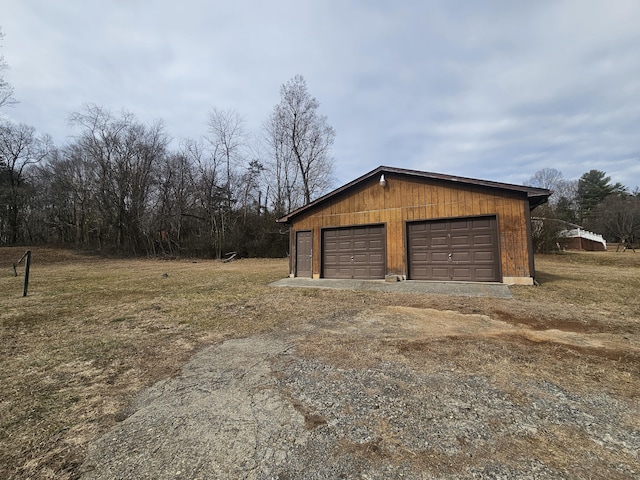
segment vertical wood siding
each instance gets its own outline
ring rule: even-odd
[[[380,187],[377,179],[371,179],[326,201],[317,207],[300,215],[293,220],[291,230],[292,239],[298,230],[313,230],[313,276],[320,275],[321,249],[321,229],[325,228],[369,224],[385,224],[387,235],[387,274],[407,275],[406,244],[406,222],[410,221],[485,215],[496,215],[498,220],[498,230],[500,241],[501,270],[503,276],[526,277],[531,276],[527,229],[528,213],[528,201],[525,193],[503,191],[486,187],[427,179],[413,178],[386,174],[387,184],[385,188]],[[296,268],[292,264],[291,273]],[[290,254],[295,258],[295,251]]]

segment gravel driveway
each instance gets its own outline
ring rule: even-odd
[[[329,317],[299,330],[232,340],[203,349],[183,369],[180,375],[149,388],[120,414],[119,423],[93,445],[82,468],[83,479],[146,478],[222,479],[429,478],[637,478],[640,473],[640,405],[638,399],[616,396],[610,391],[567,385],[553,375],[553,367],[518,360],[528,348],[536,350],[535,335],[550,343],[549,332],[535,332],[476,315],[388,307],[384,311],[350,313]],[[564,342],[605,345],[608,338],[563,338]],[[526,344],[509,342],[515,337],[526,338]]]

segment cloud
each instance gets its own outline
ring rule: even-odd
[[[336,178],[344,183],[382,164],[521,183],[542,168],[558,168],[568,178],[576,178],[590,168],[598,168],[631,187],[639,185],[637,128],[640,112],[634,101],[640,93],[640,31],[637,27],[640,3],[630,0],[619,0],[614,3],[586,0],[525,2],[411,1],[404,2],[356,1],[299,2],[292,0],[222,2],[218,1],[76,1],[61,2],[6,0],[3,10],[4,55],[13,68],[8,76],[21,103],[8,115],[52,134],[57,142],[64,142],[70,132],[65,118],[88,101],[116,110],[127,108],[145,122],[163,118],[171,136],[196,137],[204,133],[206,116],[211,108],[234,109],[247,118],[247,127],[256,133],[279,99],[279,87],[295,74],[304,75],[311,93],[319,99],[322,111],[336,130]]]

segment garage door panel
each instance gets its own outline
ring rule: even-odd
[[[482,245],[491,245],[492,243],[492,237],[491,235],[487,233],[488,234],[477,234],[473,236],[473,245],[479,246]]]
[[[325,259],[325,263],[328,264],[335,264],[339,263],[338,261],[338,257],[335,255],[326,255]]]
[[[369,258],[369,262],[375,264],[383,264],[384,262],[384,255],[380,253],[378,254],[371,253]]]
[[[451,270],[453,271],[453,275],[457,280],[462,281],[466,280],[471,281],[472,279],[472,269],[469,267],[455,267]]]
[[[492,222],[493,218],[489,217],[485,217],[487,218],[480,218],[472,220],[471,225],[472,229],[488,229],[492,228]]]
[[[451,240],[451,245],[454,246],[470,246],[471,244],[471,239],[469,235],[452,235]]]
[[[357,278],[361,279],[376,278],[384,278],[386,257],[385,252],[385,231],[384,226],[363,226],[329,229],[323,230],[322,239],[322,277],[327,278]],[[333,238],[339,238],[339,242],[332,241]]]
[[[410,245],[413,246],[417,247],[422,246],[427,246],[427,238],[425,237],[421,237],[417,238],[414,238],[410,239]]]
[[[450,224],[450,226],[449,230],[453,232],[457,231],[458,230],[467,231],[470,229],[469,222],[465,221],[457,220],[452,220]]]
[[[493,253],[494,252],[486,251],[477,251],[479,252],[474,252],[474,256],[473,257],[474,263],[495,263],[497,259],[495,257]]]
[[[476,268],[475,270],[475,274],[476,278],[483,279],[487,279],[484,281],[492,281],[493,278],[495,278],[496,272],[494,268]],[[482,281],[484,280],[480,280],[478,281]]]
[[[327,275],[331,275],[331,278],[338,278],[336,277],[335,276],[335,269],[334,269],[330,267],[326,266],[325,269],[325,274]]]
[[[385,268],[383,267],[373,267],[369,268],[368,276],[367,278],[375,279],[379,279],[384,278],[385,272]]]
[[[424,276],[428,275],[428,271],[427,267],[416,267],[415,272],[417,275]]]
[[[351,271],[352,275],[352,278],[367,278],[368,274],[368,270],[367,267],[354,267]]]
[[[449,257],[447,252],[432,252],[430,256],[432,262],[442,262],[446,263],[449,261]],[[425,258],[426,256],[428,260],[429,255],[425,253]]]
[[[445,236],[432,236],[431,238],[427,237],[426,245],[430,244],[432,247],[443,246],[447,246],[449,243],[449,237]]]
[[[413,261],[422,262],[420,261],[424,262],[427,261],[428,255],[426,252],[419,252],[421,253],[416,253],[412,254],[412,257],[411,257]]]
[[[478,217],[461,219],[434,220],[410,223],[407,226],[409,269],[409,278],[420,280],[488,281],[500,281],[500,263],[498,247],[499,239],[497,231],[497,221],[495,217]]]
[[[450,258],[450,260],[454,263],[458,262],[465,263],[471,263],[471,255],[469,251],[464,251],[460,252],[453,252]]]
[[[425,269],[428,275],[430,270],[431,276],[430,274],[432,280],[449,280],[450,275],[449,272],[449,268],[434,267],[430,269]]]
[[[474,254],[474,259],[476,263],[490,263],[496,267],[497,267],[499,260],[500,260],[496,252],[490,251],[475,251]]]
[[[350,269],[345,267],[341,267],[337,265],[336,266],[326,267],[325,270],[326,272],[331,274],[331,278],[351,278],[346,276],[350,274]]]

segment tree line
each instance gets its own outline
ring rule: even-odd
[[[319,111],[319,103],[309,92],[304,78],[298,75],[281,86],[281,99],[267,119],[260,134],[251,136],[241,115],[232,110],[211,109],[206,124],[206,134],[198,139],[184,139],[174,148],[162,120],[147,125],[128,112],[115,113],[101,106],[89,105],[71,115],[70,124],[75,137],[67,144],[57,147],[48,135],[39,135],[32,126],[0,120],[0,245],[39,244],[67,245],[109,253],[140,255],[195,255],[221,258],[233,250],[242,256],[284,257],[288,251],[288,232],[275,222],[277,218],[326,192],[332,183],[334,163],[330,152],[336,133]],[[6,104],[13,100],[9,84],[0,83],[0,101],[4,98]]]
[[[561,172],[552,168],[546,168],[539,171],[526,182],[530,186],[550,189],[553,193],[548,203],[538,208],[534,213],[538,227],[535,231],[536,250],[545,252],[554,251],[561,231],[578,227],[600,234],[609,242],[636,243],[640,240],[640,190],[637,186],[633,191],[619,182],[613,183],[611,178],[604,171],[593,169],[586,172],[576,180],[565,180]]]

